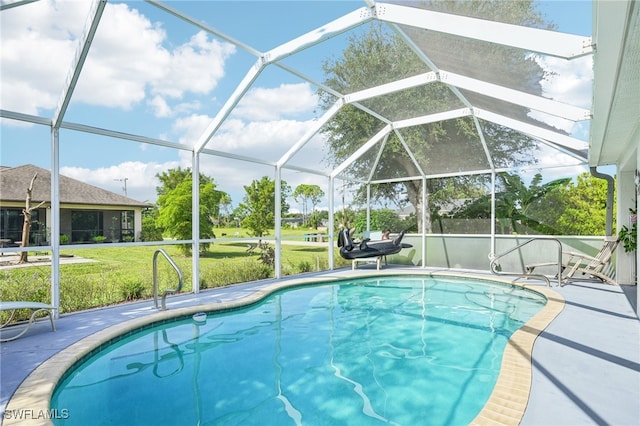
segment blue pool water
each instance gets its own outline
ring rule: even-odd
[[[413,276],[368,278],[282,290],[247,308],[219,313],[211,313],[201,322],[190,317],[148,328],[117,341],[78,364],[58,385],[51,402],[51,409],[66,409],[69,417],[56,420],[56,424],[179,425],[211,424],[222,425],[373,425],[387,423],[401,425],[467,425],[483,407],[497,380],[504,347],[511,334],[547,303],[541,294],[506,285],[458,279]]]

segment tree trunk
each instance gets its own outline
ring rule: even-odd
[[[404,183],[407,191],[407,196],[409,201],[414,207],[417,221],[418,233],[422,233],[423,216],[424,218],[426,234],[432,234],[432,226],[431,215],[429,205],[429,187],[427,186],[426,202],[424,206],[422,204],[422,181],[410,181]]]
[[[34,182],[37,177],[37,172],[33,177],[27,190],[26,200],[25,205],[25,209],[23,209],[23,214],[24,218],[21,242],[21,247],[25,248],[29,246],[29,238],[31,223],[31,212],[39,207],[45,203],[43,201],[34,207],[31,206],[32,192]],[[24,251],[20,253],[20,257],[18,263],[20,264],[28,262],[28,251]]]

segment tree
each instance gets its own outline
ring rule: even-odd
[[[505,234],[514,232],[519,233],[528,233],[528,229],[532,229],[541,234],[552,234],[557,233],[552,224],[544,220],[537,214],[545,208],[547,195],[559,188],[569,184],[570,178],[559,179],[542,184],[543,178],[541,174],[536,174],[528,187],[518,174],[501,173],[497,177],[497,185],[495,197],[495,212],[497,224],[500,228],[500,233]],[[452,216],[458,218],[491,218],[491,195],[487,194],[466,203],[460,208],[454,211]]]
[[[233,209],[232,216],[234,222],[234,226],[239,227],[240,227],[243,222],[245,219],[249,214],[249,212],[242,203],[237,206],[237,207]]]
[[[421,176],[421,171],[405,151],[404,144],[409,147],[423,170],[430,170],[437,166],[454,173],[460,170],[486,169],[490,167],[473,120],[467,117],[402,129],[402,142],[394,131],[386,141],[385,151],[378,161],[375,151],[363,156],[347,170],[356,181],[368,181],[374,167],[376,175],[389,179],[412,176]],[[323,65],[326,85],[341,93],[349,93],[428,71],[423,61],[397,36],[378,25],[373,25],[368,33],[352,37],[341,58],[326,61]],[[508,87],[541,95],[540,81],[545,75],[543,69],[526,53],[473,41],[460,42],[458,37],[428,32],[407,29],[407,33],[419,48],[441,64],[452,51],[460,58],[482,58],[483,70],[474,70],[491,80],[491,75],[504,75],[497,72],[497,67],[509,66],[520,79],[508,82]],[[345,105],[323,129],[329,148],[330,162],[336,165],[346,160],[368,139],[382,129],[384,123],[353,105]],[[366,106],[383,116],[408,118],[420,111],[442,111],[460,103],[455,94],[442,83],[431,83],[367,101]],[[433,9],[447,9],[455,13],[481,17],[498,16],[498,21],[542,27],[543,21],[540,14],[534,10],[534,1],[502,2],[483,0],[471,2],[424,2],[423,6]],[[535,163],[535,141],[525,135],[505,127],[482,121],[485,138],[494,164],[505,166]],[[431,232],[429,198],[439,190],[437,179],[427,181],[427,206],[422,206],[422,179],[391,185],[373,185],[374,200],[384,198],[394,200],[404,196],[419,213],[424,210],[427,232]],[[511,115],[530,122],[527,110],[510,105]],[[326,110],[335,102],[332,94],[320,91],[322,105]],[[463,186],[470,178],[461,178],[458,183]],[[430,46],[448,46],[436,51]],[[360,198],[364,194],[360,187]]]
[[[158,208],[159,207],[155,206],[152,208],[142,210],[142,228],[139,237],[141,241],[149,242],[148,241],[163,241],[162,230],[157,226]]]
[[[156,187],[156,190],[158,197],[165,195],[168,192],[174,189],[186,180],[192,180],[192,174],[190,168],[181,169],[183,168],[179,167],[155,175],[160,180],[161,186]],[[209,182],[213,182],[213,179],[202,174],[200,174],[200,184]]]
[[[541,217],[545,224],[555,231],[554,233],[562,235],[605,235],[606,219],[607,181],[593,176],[588,173],[583,173],[577,177],[575,182],[569,181],[564,185],[556,188],[545,196],[544,205],[536,206],[533,212],[536,216]]]
[[[393,232],[399,232],[406,229],[403,220],[392,210],[388,209],[370,210],[370,229],[375,230],[383,231],[390,228]],[[366,211],[363,210],[359,212],[355,218],[354,225],[356,232],[362,232],[366,230]]]
[[[29,238],[31,226],[31,212],[36,209],[42,206],[46,202],[42,201],[38,205],[34,206],[31,205],[32,197],[32,192],[34,183],[37,177],[37,173],[36,172],[31,180],[26,192],[25,209],[22,210],[23,216],[24,217],[23,224],[22,236],[21,241],[21,247],[25,248],[29,246]],[[28,252],[24,251],[20,253],[20,255],[18,263],[22,264],[28,262]]]
[[[245,216],[241,224],[251,230],[253,236],[262,237],[268,229],[272,229],[275,224],[275,181],[265,176],[260,180],[255,180],[249,185],[244,187],[246,194],[243,200],[239,207],[239,213]],[[289,206],[285,201],[292,191],[290,187],[283,179],[281,182],[281,211],[283,215],[288,212]]]
[[[308,221],[308,217],[307,204],[310,201],[312,204],[312,215],[315,211],[315,209],[325,195],[321,188],[317,185],[301,184],[298,185],[293,193],[293,196],[296,201],[302,204],[303,208],[303,225],[307,225]],[[315,227],[317,230],[317,221],[315,221]]]
[[[231,218],[230,215],[230,210],[232,206],[232,201],[229,195],[225,193],[222,196],[220,200],[218,226],[222,226],[223,225],[227,226]]]
[[[158,188],[158,214],[156,222],[158,226],[165,230],[167,235],[176,239],[187,240],[192,239],[192,177],[191,170],[176,168],[157,176],[164,185]],[[199,193],[200,206],[199,217],[200,239],[214,238],[213,226],[214,218],[218,217],[220,200],[226,193],[217,190],[213,178],[201,175]],[[185,254],[190,254],[190,245],[183,245],[182,249]],[[201,249],[207,251],[209,244],[201,244]]]
[[[324,223],[328,223],[329,216],[329,212],[326,210],[315,210],[312,214],[309,221],[310,226],[317,230],[319,226],[320,226]]]
[[[583,173],[577,177],[576,182],[569,178],[563,178],[544,183],[542,175],[536,174],[528,186],[516,174],[500,174],[497,179],[496,202],[496,218],[500,233],[527,233],[533,232],[545,235],[604,235],[606,220],[606,204],[607,184],[605,180],[596,178],[588,173]],[[483,195],[468,202],[451,214],[451,218],[479,219],[489,219],[491,212],[490,204],[491,200],[490,195]]]
[[[340,210],[335,212],[334,217],[334,225],[335,229],[348,228],[352,228],[355,223],[356,212],[350,208],[344,207]]]

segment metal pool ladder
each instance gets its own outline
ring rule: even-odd
[[[157,257],[161,253],[170,264],[178,275],[178,287],[175,289],[168,289],[163,292],[161,299],[161,309],[166,311],[166,299],[167,295],[176,293],[180,291],[183,285],[183,274],[181,270],[170,256],[162,249],[155,250],[153,257],[153,288],[154,304],[155,308],[159,308],[158,305],[158,294],[157,271]]]
[[[550,288],[550,280],[546,275],[540,274],[512,273],[501,271],[500,267],[497,260],[526,245],[534,241],[542,240],[555,242],[558,246],[558,272],[557,276],[558,282],[558,286],[562,286],[562,244],[558,239],[552,238],[532,238],[498,255],[490,254],[490,269],[493,274],[498,275],[507,275],[516,276],[524,278],[539,278],[545,281]]]

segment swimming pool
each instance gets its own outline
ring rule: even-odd
[[[499,373],[505,346],[510,336],[545,305],[546,298],[539,293],[509,285],[448,277],[418,276],[383,276],[283,289],[246,308],[210,314],[203,321],[189,317],[153,326],[117,340],[76,364],[58,385],[51,400],[51,409],[67,410],[68,417],[56,419],[56,424],[192,424],[199,423],[218,424],[469,424],[487,402]]]

